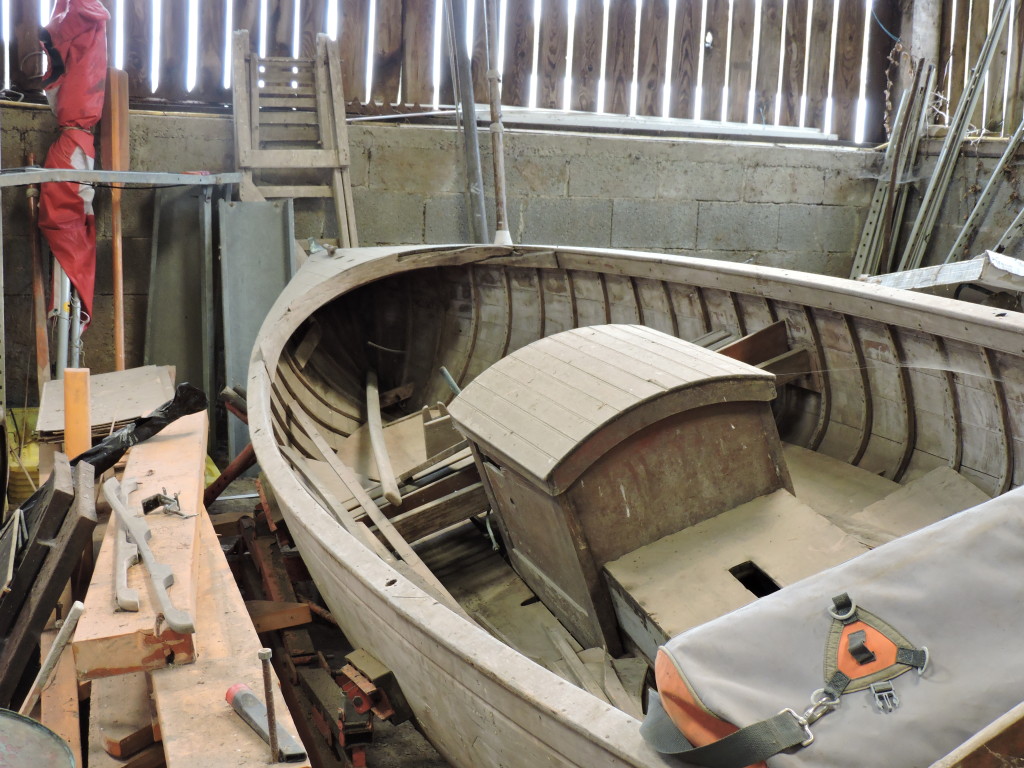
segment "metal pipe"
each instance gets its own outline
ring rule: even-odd
[[[68,359],[69,327],[70,280],[58,262],[54,259],[54,281],[55,311],[57,329],[56,374],[58,379],[62,379],[66,368]]]
[[[463,129],[471,228],[473,240],[478,243],[488,242],[488,231],[476,119],[475,100],[472,78],[470,57],[466,41],[466,25],[465,0],[444,0],[451,23],[448,27],[450,48],[455,52],[456,66],[453,71],[455,78],[457,107],[463,111]],[[465,109],[470,109],[472,114],[465,120]]]
[[[501,108],[500,81],[497,40],[498,36],[497,10],[495,0],[483,0],[484,25],[484,40],[488,69],[487,75],[489,95],[491,121],[489,131],[491,137],[495,201],[495,244],[507,245],[512,243],[507,220],[507,213],[502,116]]]
[[[82,346],[81,342],[82,326],[82,317],[81,300],[77,289],[70,289],[70,328],[69,351],[69,365],[72,369],[80,367]]]

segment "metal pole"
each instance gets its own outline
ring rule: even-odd
[[[465,0],[445,0],[445,7],[452,23],[448,26],[450,47],[455,53],[456,68],[452,71],[456,81],[456,105],[462,110],[465,153],[472,237],[475,242],[483,243],[488,241],[488,231],[476,118],[475,98],[472,79],[470,58],[466,40],[466,25]]]
[[[488,79],[491,122],[489,128],[491,138],[494,179],[495,205],[495,244],[510,245],[512,241],[507,221],[507,212],[502,121],[498,51],[498,27],[497,10],[495,0],[484,0],[483,7],[484,16],[485,48],[488,64],[487,81]]]
[[[51,379],[49,351],[49,345],[44,284],[44,265],[40,234],[38,226],[39,200],[39,185],[31,185],[25,190],[28,198],[30,251],[32,266],[33,316],[35,339],[37,383],[40,401],[45,382]],[[35,164],[35,155],[29,152],[27,162],[30,166]]]
[[[81,302],[77,289],[70,289],[70,329],[69,352],[70,352],[69,367],[74,368],[80,367],[81,355],[81,344],[82,322]]]
[[[70,280],[58,262],[54,259],[54,294],[56,298],[55,309],[57,329],[56,360],[56,377],[62,380],[68,359],[69,325]]]

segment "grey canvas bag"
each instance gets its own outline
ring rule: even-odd
[[[675,637],[660,649],[699,704],[715,717],[741,729],[737,734],[693,750],[655,695],[641,732],[654,747],[700,765],[727,767],[767,761],[770,768],[806,766],[911,768],[930,765],[1024,699],[1024,489],[1018,489],[780,590],[734,612]],[[885,651],[874,633],[856,636],[848,630],[837,649],[837,629],[851,604],[859,615],[885,624],[907,646],[894,670],[902,674],[869,686],[851,685],[837,698],[828,692],[830,680],[835,683],[835,653],[867,659],[867,654]]]

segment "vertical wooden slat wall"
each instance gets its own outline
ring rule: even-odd
[[[828,64],[832,54],[832,35],[835,5],[840,0],[812,0],[810,47],[808,51],[808,60],[813,64],[808,68],[807,79],[805,119],[805,126],[813,128],[823,129],[826,124],[831,124],[830,117],[826,114],[829,108],[828,97],[831,78]]]
[[[706,33],[711,36],[710,47],[705,46],[702,91],[702,110],[701,117],[706,120],[721,120],[722,89],[725,82],[727,59],[727,42],[729,31],[729,0],[707,0],[707,12]]]
[[[675,29],[673,33],[676,42],[671,69],[669,117],[693,119],[695,116],[696,90],[699,85],[698,78],[700,62],[704,54],[701,0],[677,0]]]
[[[746,122],[748,117],[748,106],[752,75],[754,43],[753,39],[756,7],[755,0],[734,0],[729,69],[729,102],[727,106],[727,120],[735,122]]]
[[[539,40],[537,108],[560,109],[563,102],[568,37],[567,16],[567,4],[561,0],[543,0],[540,23]]]
[[[373,58],[373,71],[371,99],[375,102],[383,104],[392,104],[398,102],[403,54],[402,13],[402,0],[372,0],[376,5]]]
[[[779,84],[779,68],[782,39],[783,0],[763,0],[759,44],[759,54],[755,85],[755,94],[754,123],[760,125],[774,124],[775,108]]]
[[[671,117],[769,125],[829,128],[843,140],[854,139],[862,75],[865,79],[865,141],[884,139],[888,57],[894,42],[882,27],[899,36],[899,0],[872,0],[870,14],[865,0],[578,0],[570,14],[570,0],[542,0],[543,13],[535,19],[535,0],[508,0],[498,42],[503,44],[502,101],[508,106],[528,106],[534,78],[538,107],[625,114],[660,116],[666,111]],[[124,52],[132,99],[223,104],[229,100],[223,81],[230,51],[224,44],[229,9],[232,29],[248,29],[255,48],[264,33],[269,56],[292,56],[297,39],[301,57],[312,57],[317,34],[325,30],[339,38],[347,100],[359,102],[429,106],[438,87],[440,104],[452,104],[447,33],[435,42],[438,0],[339,0],[337,29],[326,30],[329,0],[267,0],[267,18],[259,18],[260,0],[202,0],[199,5],[195,85],[188,91],[189,2],[164,0],[161,4],[159,60],[152,61],[154,0],[124,0]],[[995,50],[986,96],[971,122],[988,133],[1010,134],[1024,116],[1024,14],[1018,10]],[[942,3],[940,85],[952,113],[987,33],[994,0],[948,0]],[[42,63],[37,40],[40,0],[10,0],[11,39],[6,43],[14,89],[38,89]],[[466,0],[472,10],[473,83],[477,102],[487,101],[483,0]],[[372,70],[372,93],[366,94],[368,53]],[[112,23],[107,45],[112,60],[116,50]],[[861,71],[866,34],[868,47],[865,73]],[[374,30],[368,30],[371,2],[375,13]],[[113,14],[118,2],[101,0]],[[435,72],[435,46],[439,44],[439,70]],[[897,103],[900,94],[890,93],[890,105]],[[158,88],[152,89],[153,72],[158,74]]]
[[[635,0],[610,0],[607,41],[605,94],[604,99],[604,110],[610,113],[625,114],[629,111],[635,44],[636,16]]]
[[[577,0],[574,34],[573,59],[571,64],[572,88],[570,103],[570,109],[592,112],[596,111],[598,90],[601,72],[602,34],[604,14],[603,0]]]
[[[637,114],[650,116],[662,114],[668,39],[668,0],[642,0],[640,27],[640,39],[643,43],[639,50],[637,73]]]
[[[534,37],[533,0],[508,0],[507,5],[503,70],[502,99],[503,103],[510,106],[527,106],[529,100],[530,80],[532,72],[534,47],[535,43]]]
[[[788,9],[785,32],[785,53],[782,62],[781,97],[779,113],[779,121],[780,125],[799,126],[803,87],[806,52],[806,35],[808,0],[788,0]],[[860,61],[859,54],[856,63],[858,74]],[[859,75],[854,75],[854,80],[859,83]]]
[[[422,106],[432,104],[433,98],[433,61],[435,14],[436,5],[434,0],[404,0],[402,29],[403,39],[403,69],[402,74],[404,97],[406,103]]]
[[[854,134],[856,114],[860,85],[860,73],[862,57],[865,15],[864,3],[859,0],[835,0],[840,3],[836,44],[835,67],[833,82],[833,131],[843,138],[852,138]]]

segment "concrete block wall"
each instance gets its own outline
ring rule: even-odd
[[[847,275],[881,160],[878,152],[825,147],[509,131],[506,135],[510,227],[515,242],[632,248],[770,265],[840,276]],[[465,242],[468,238],[461,136],[452,128],[359,123],[350,125],[351,173],[360,239],[362,245]],[[169,171],[234,169],[231,118],[221,115],[191,116],[133,113],[131,120],[132,169]],[[25,190],[13,187],[3,192],[8,387],[11,403],[34,402],[31,291]],[[127,191],[123,205],[128,362],[141,364],[149,279],[153,191]],[[86,364],[98,372],[112,369],[109,192],[100,189],[95,200],[99,233],[96,310],[85,340]],[[0,150],[4,167],[23,165],[25,153],[34,150],[40,163],[55,134],[55,122],[46,108],[0,106]],[[963,160],[942,220],[951,233],[963,218],[978,173],[976,160]],[[314,207],[297,212],[297,229],[332,237],[332,215]],[[489,143],[482,135],[485,186],[490,190]],[[489,201],[489,218],[493,225],[493,201]]]

